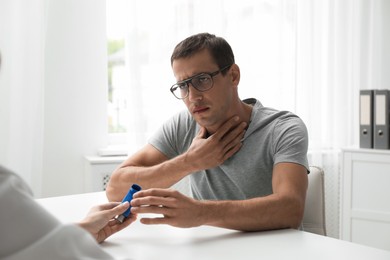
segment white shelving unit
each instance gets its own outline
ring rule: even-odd
[[[341,193],[341,205],[340,238],[346,240],[387,250],[390,250],[390,150],[359,149],[355,148],[343,149],[342,154]]]

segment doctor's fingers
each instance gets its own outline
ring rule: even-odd
[[[96,212],[100,212],[111,209],[115,207],[121,203],[119,202],[110,202],[108,203],[96,205],[90,208],[88,214],[88,215]]]
[[[108,210],[112,209],[121,204],[120,202],[109,202],[107,203],[106,203],[94,206],[93,209],[98,210],[96,211],[101,211]]]
[[[112,228],[114,228],[118,231],[128,226],[132,223],[136,221],[138,216],[134,213],[130,214],[129,215],[121,224],[118,220],[114,219],[114,218],[109,220],[108,225],[109,226]]]
[[[117,205],[112,205],[114,204],[110,205],[114,207],[111,208],[109,207],[106,209],[101,210],[97,213],[99,214],[102,216],[103,216],[108,220],[116,216],[117,215],[121,214],[126,211],[129,207],[131,205],[127,201],[123,203],[117,203]]]

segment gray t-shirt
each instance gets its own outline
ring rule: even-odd
[[[274,109],[265,107],[257,99],[248,99],[243,101],[253,106],[250,123],[244,137],[243,145],[239,151],[219,166],[214,168],[192,173],[190,177],[191,192],[195,199],[214,200],[241,200],[264,196],[272,194],[272,173],[274,165],[281,162],[290,162],[302,165],[309,170],[307,158],[308,140],[308,133],[305,125],[299,117],[288,111],[278,111]],[[187,110],[179,113],[166,122],[148,142],[169,158],[173,158],[187,151],[199,130],[199,126]]]

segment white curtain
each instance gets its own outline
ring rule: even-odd
[[[360,89],[371,88],[381,88],[390,86],[390,75],[384,70],[389,67],[390,57],[384,46],[390,46],[388,28],[390,12],[389,1],[383,0],[250,0],[240,1],[230,0],[209,1],[203,0],[173,1],[136,0],[127,2],[126,16],[127,32],[127,63],[130,107],[131,113],[128,127],[129,133],[129,146],[131,151],[139,148],[160,124],[176,111],[185,107],[170,94],[169,87],[175,82],[170,67],[170,55],[174,47],[179,41],[192,34],[207,31],[223,37],[232,45],[242,75],[239,90],[241,98],[255,97],[261,100],[264,105],[295,112],[304,120],[309,130],[310,146],[309,158],[311,164],[323,167],[326,173],[326,193],[328,228],[328,235],[338,238],[340,149],[349,146],[358,146],[358,94]]]
[[[359,123],[358,119],[359,109],[359,89],[381,89],[390,87],[390,79],[388,71],[390,63],[390,56],[386,46],[389,46],[390,32],[386,27],[390,21],[390,1],[382,0],[345,0],[319,1],[299,0],[297,4],[297,19],[296,86],[296,113],[302,117],[308,126],[310,139],[310,150],[309,157],[311,164],[323,167],[325,171],[327,228],[330,236],[339,237],[339,183],[341,163],[339,159],[340,150],[344,147],[359,146]]]
[[[43,128],[43,110],[44,54],[44,36],[44,1],[14,1],[0,0],[0,51],[2,58],[0,73],[0,164],[11,168],[20,174],[28,183],[34,187],[35,192],[40,193],[41,187]]]

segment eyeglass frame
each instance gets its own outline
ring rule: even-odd
[[[201,92],[205,92],[209,90],[214,86],[214,82],[213,77],[232,66],[234,64],[230,64],[216,71],[210,73],[204,72],[197,74],[189,78],[182,81],[180,81],[171,86],[170,90],[173,95],[178,99],[181,100],[187,98],[189,95],[189,84],[191,84],[197,91]],[[207,89],[203,90],[199,90],[198,88],[193,85],[192,80],[202,75],[209,75],[211,79],[212,83],[210,87]],[[180,88],[179,84],[185,84],[185,85],[187,89],[187,93],[185,97],[180,97],[180,98],[175,95],[174,92],[178,88]],[[175,87],[176,85],[176,89]]]

